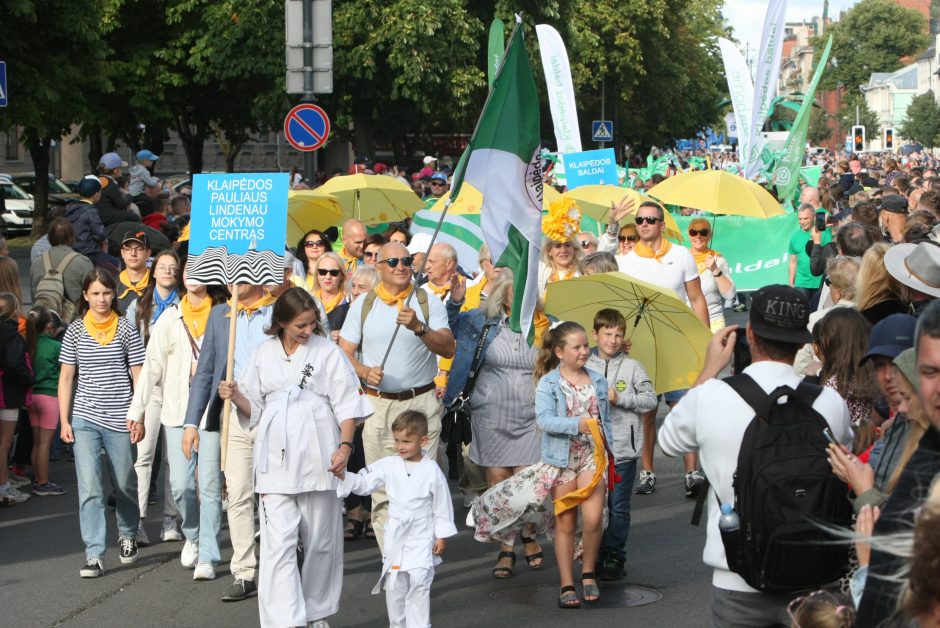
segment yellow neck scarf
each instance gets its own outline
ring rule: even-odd
[[[431,281],[428,281],[425,285],[438,297],[442,300],[446,298],[451,289],[450,285],[442,286],[438,286]]]
[[[245,305],[240,301],[238,302],[237,307],[238,314],[244,312],[249,318],[261,308],[272,304],[276,301],[275,297],[268,293],[264,293],[262,297],[250,305]]]
[[[556,516],[579,505],[591,496],[596,486],[602,479],[607,468],[606,455],[598,419],[590,419],[588,422],[593,443],[593,455],[596,466],[593,477],[589,485],[566,494],[554,500],[554,511]]]
[[[405,289],[396,295],[393,295],[385,286],[384,282],[379,282],[376,286],[375,291],[378,298],[388,305],[396,304],[399,311],[402,309],[406,299],[411,293],[414,287],[410,285]]]
[[[547,283],[551,283],[571,277],[574,273],[574,271],[568,271],[562,276],[558,270],[553,270],[547,279]]]
[[[638,256],[645,258],[654,258],[657,262],[670,251],[672,247],[672,243],[664,238],[660,241],[662,242],[661,247],[658,251],[654,251],[647,245],[641,241],[637,242],[634,250]]]
[[[140,296],[149,283],[149,273],[145,272],[142,277],[138,282],[133,282],[130,278],[126,269],[119,274],[119,281],[126,288],[122,294],[118,296],[119,300],[123,298],[133,291],[139,296]]]
[[[212,300],[207,296],[204,297],[202,302],[197,306],[193,306],[188,294],[183,296],[180,302],[181,313],[185,324],[194,338],[200,338],[204,334],[209,316],[212,306]]]
[[[700,253],[693,251],[693,256],[700,274],[705,271],[705,259],[710,255],[716,257],[720,256],[720,253],[709,248],[708,248]]]
[[[344,262],[345,271],[348,273],[356,269],[359,263],[359,258],[349,255],[346,250],[344,245],[339,251],[339,255]]]
[[[330,313],[336,307],[342,303],[345,297],[344,291],[339,291],[336,296],[331,298],[328,300],[323,298],[321,290],[317,290],[315,294],[316,298],[320,301],[323,306],[326,313]]]
[[[115,337],[118,325],[118,314],[111,309],[107,318],[103,321],[97,321],[91,311],[86,312],[82,320],[86,330],[91,337],[102,346],[108,345]]]

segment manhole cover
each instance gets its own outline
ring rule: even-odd
[[[656,590],[632,584],[599,582],[601,597],[598,607],[620,608],[640,606],[657,602],[663,596]],[[491,597],[498,598],[514,604],[546,606],[557,604],[558,586],[553,584],[539,584],[503,588],[498,591],[491,593]],[[578,587],[579,596],[582,590]]]

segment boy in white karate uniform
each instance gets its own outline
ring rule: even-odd
[[[446,479],[435,461],[425,456],[422,448],[428,443],[427,417],[419,411],[405,411],[391,424],[394,443],[399,455],[382,458],[356,474],[337,473],[341,480],[336,493],[343,498],[352,493],[367,495],[384,487],[389,499],[389,512],[385,532],[385,551],[381,576],[371,593],[378,594],[384,578],[390,628],[429,628],[430,590],[435,565],[440,564],[445,545],[444,538],[456,535],[451,498]]]

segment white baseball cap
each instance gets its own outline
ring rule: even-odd
[[[414,235],[413,235],[410,243],[407,248],[409,252],[412,256],[420,253],[422,254],[426,253],[431,242],[431,238],[429,234],[425,233],[419,233]]]
[[[437,161],[437,158],[429,155],[424,157],[423,162],[425,165],[429,165],[432,163]]]

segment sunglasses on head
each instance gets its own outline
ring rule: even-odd
[[[639,239],[637,235],[621,235],[619,236],[618,237],[618,241],[622,243],[623,241],[635,242]]]
[[[413,257],[408,256],[406,257],[398,258],[394,257],[383,260],[378,260],[376,264],[387,263],[388,267],[393,269],[397,267],[400,261],[404,267],[411,267],[413,263]]]
[[[657,217],[653,216],[637,216],[635,219],[637,225],[646,224],[650,225],[654,225],[658,223],[661,219]]]
[[[327,269],[321,268],[317,269],[318,275],[322,277],[328,275],[328,274],[333,277],[338,277],[341,271],[338,269]]]
[[[707,237],[711,231],[707,228],[701,229],[693,229],[689,228],[689,236],[698,236]]]
[[[326,243],[324,240],[308,240],[304,242],[304,247],[324,247]]]
[[[586,240],[584,240],[579,242],[580,245],[582,249],[586,249],[590,247],[594,244],[593,242]]]

